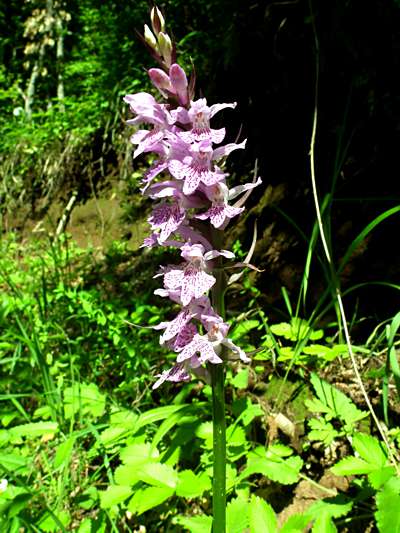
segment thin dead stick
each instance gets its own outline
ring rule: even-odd
[[[78,193],[77,191],[74,191],[67,205],[59,222],[56,230],[55,237],[57,239],[65,229],[68,219],[75,203],[77,199]]]
[[[316,71],[315,92],[313,122],[309,156],[310,158],[310,165],[312,188],[319,230],[324,250],[329,265],[333,271],[333,265],[330,252],[328,247],[321,215],[317,190],[315,171],[315,145],[318,117],[318,98],[319,76],[319,44],[316,30],[314,17],[310,0],[310,10],[315,42],[316,60]],[[382,438],[387,449],[390,460],[395,468],[398,475],[400,475],[400,471],[397,460],[393,453],[385,432],[375,412],[363,383],[353,351],[349,331],[347,325],[347,320],[338,281],[335,290],[336,299],[338,303],[344,331],[346,343],[348,350],[356,381],[361,391],[369,411]]]

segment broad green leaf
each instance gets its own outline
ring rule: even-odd
[[[238,389],[245,389],[247,386],[249,382],[249,370],[248,368],[244,368],[244,369],[237,373],[235,377],[232,380],[232,385]]]
[[[78,533],[92,533],[92,529],[93,523],[91,519],[89,518],[85,518],[81,523],[77,532]]]
[[[311,373],[311,381],[319,400],[306,400],[305,402],[308,408],[314,412],[324,412],[328,414],[333,418],[337,418],[345,422],[346,424],[351,425],[365,417],[368,413],[359,410],[347,396],[314,373]]]
[[[312,533],[337,533],[337,529],[330,516],[326,514],[323,513],[322,515],[318,516],[313,525],[312,529]]]
[[[200,424],[196,430],[195,435],[196,433],[196,436],[204,440],[204,446],[208,449],[212,449],[213,445],[213,427],[212,422],[205,422],[201,424]]]
[[[384,466],[387,460],[387,455],[382,445],[378,439],[372,436],[362,433],[356,433],[353,437],[352,445],[356,452],[366,461],[371,464],[373,464],[377,467],[380,466]]]
[[[178,475],[176,471],[170,466],[165,464],[159,463],[152,463],[144,463],[138,471],[138,475],[139,479],[148,484],[160,487],[165,487],[176,488],[178,481]]]
[[[306,515],[314,519],[319,519],[323,514],[329,518],[337,518],[345,515],[349,513],[353,505],[353,501],[349,500],[342,496],[337,496],[332,498],[325,498],[317,501],[307,510]]]
[[[75,383],[73,386],[65,388],[64,393],[64,409],[65,417],[69,419],[76,415],[78,412],[81,416],[86,415],[92,415],[95,419],[103,415],[105,408],[106,398],[104,394],[100,392],[96,384],[92,383],[88,384],[82,383]]]
[[[245,432],[243,428],[237,424],[233,424],[226,429],[226,438],[228,446],[241,446],[247,442]]]
[[[132,490],[130,486],[118,485],[111,485],[104,491],[99,491],[100,501],[100,507],[103,509],[107,509],[114,506],[119,504],[126,500],[132,494]]]
[[[59,511],[61,512],[51,514],[51,513],[47,512],[44,514],[38,523],[40,530],[46,533],[55,533],[60,531],[60,523],[65,527],[69,524],[70,520],[70,515],[65,511]]]
[[[249,525],[248,516],[248,501],[240,498],[236,498],[228,503],[226,511],[226,528],[229,533],[243,533]]]
[[[190,470],[184,470],[178,473],[178,483],[176,487],[176,494],[181,497],[190,498],[194,498],[199,497],[206,491],[211,489],[211,484],[210,479],[206,473],[202,473],[197,475]]]
[[[178,516],[174,518],[173,522],[186,528],[191,533],[211,533],[212,523],[212,516],[200,515],[202,516],[186,517],[182,516]]]
[[[314,441],[319,441],[323,442],[328,447],[339,434],[339,432],[335,430],[334,426],[323,418],[319,419],[314,418],[309,420],[309,425],[311,429],[307,436],[309,440]]]
[[[128,510],[134,514],[139,515],[161,504],[173,495],[174,491],[173,489],[165,487],[149,487],[137,490],[131,499],[128,504]]]
[[[3,465],[7,470],[16,471],[22,469],[28,465],[30,461],[29,459],[20,455],[14,454],[0,454],[0,470]]]
[[[56,452],[54,459],[54,468],[58,468],[62,466],[67,466],[70,460],[72,452],[76,439],[73,435],[64,442],[59,445]]]
[[[279,531],[279,533],[303,533],[305,529],[310,522],[310,518],[306,515],[295,514],[290,517],[285,523]]]
[[[379,533],[400,533],[400,478],[393,477],[388,481],[385,484],[382,489],[377,493],[376,498],[377,510],[375,513]]]
[[[193,406],[189,405],[184,405],[177,411],[175,411],[166,418],[159,427],[153,438],[152,443],[153,449],[161,442],[165,435],[169,434],[172,428],[176,425],[182,422],[184,416],[191,411],[193,411]]]
[[[246,320],[242,322],[240,322],[233,330],[231,334],[230,332],[230,338],[234,341],[238,341],[250,331],[255,328],[257,328],[260,324],[261,323],[257,320],[254,319],[250,320]]]
[[[115,469],[114,476],[115,483],[118,485],[128,485],[132,486],[141,480],[139,471],[142,467],[142,463],[136,463],[134,464],[124,464],[119,466]]]
[[[277,524],[277,519],[273,509],[266,501],[259,497],[253,495],[250,502],[249,509],[249,519],[250,533],[275,533],[278,531]]]
[[[242,422],[244,426],[248,426],[252,421],[252,420],[258,416],[262,416],[264,415],[264,411],[263,410],[259,404],[251,404],[242,412],[241,417]]]
[[[395,468],[392,466],[386,466],[378,469],[368,474],[368,479],[372,487],[376,490],[380,489],[382,485],[384,485],[389,479],[395,475]]]
[[[136,423],[136,432],[140,429],[145,426],[165,419],[177,411],[181,410],[187,407],[186,405],[170,405],[168,406],[158,407],[147,411],[141,414],[138,419]],[[196,404],[199,406],[202,404]]]
[[[138,464],[142,463],[151,459],[156,459],[159,457],[159,453],[157,449],[152,449],[152,446],[148,443],[135,443],[127,446],[121,449],[120,454],[120,458],[123,463],[131,465]]]
[[[39,422],[35,423],[30,423],[17,426],[9,429],[9,431],[13,438],[19,438],[23,437],[28,438],[35,438],[52,435],[58,431],[58,424],[54,422]]]
[[[376,468],[375,466],[368,463],[362,459],[357,457],[349,456],[343,459],[331,468],[331,471],[336,475],[343,475],[341,476],[350,475],[354,475],[367,474],[375,470]]]
[[[248,457],[247,466],[238,478],[241,480],[255,473],[264,475],[274,481],[284,484],[292,484],[298,481],[300,471],[303,465],[302,459],[298,456],[293,456],[287,457],[287,451],[285,451],[286,446],[273,446],[261,457],[259,453],[249,452]],[[286,456],[279,455],[285,453]]]

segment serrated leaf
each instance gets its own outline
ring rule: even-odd
[[[233,424],[226,429],[226,438],[228,446],[240,446],[247,443],[246,436],[244,429],[240,426],[236,424]]]
[[[250,533],[276,533],[278,529],[277,526],[277,519],[273,508],[263,499],[257,496],[252,496],[249,507],[249,521]]]
[[[323,418],[319,419],[314,418],[309,420],[309,425],[311,429],[307,436],[310,441],[318,441],[323,442],[328,447],[339,434],[339,432],[335,430],[334,426]]]
[[[285,523],[279,531],[279,533],[303,533],[310,521],[309,516],[296,514],[290,517]]]
[[[241,417],[244,426],[245,426],[249,425],[252,421],[252,420],[258,416],[263,416],[264,412],[259,404],[251,404],[242,412]]]
[[[130,486],[116,485],[111,485],[104,491],[99,491],[100,501],[100,507],[103,509],[107,509],[114,506],[119,504],[126,500],[132,494],[132,490]]]
[[[178,482],[176,488],[176,494],[181,497],[190,498],[194,498],[199,497],[207,490],[211,490],[211,484],[210,479],[206,473],[202,473],[197,475],[190,470],[185,470],[178,473]]]
[[[149,463],[151,462],[142,464],[140,469],[138,469],[138,478],[142,481],[148,484],[160,487],[164,487],[175,488],[178,482],[178,475],[174,468],[168,465],[160,463]]]
[[[320,412],[328,412],[332,417],[337,418],[345,422],[346,424],[351,425],[365,417],[368,413],[359,410],[346,395],[322,379],[317,374],[313,373],[311,375],[311,382],[318,397],[319,403],[325,407]],[[319,412],[314,408],[318,406],[318,402],[306,400],[306,404],[308,409]]]
[[[379,469],[368,474],[368,479],[372,487],[376,490],[380,489],[382,485],[384,485],[391,477],[395,475],[395,468],[392,466],[386,466]]]
[[[258,454],[253,452],[249,453],[246,467],[240,475],[239,478],[241,480],[255,473],[258,473],[264,475],[273,481],[276,481],[283,484],[292,484],[298,481],[300,471],[303,465],[302,459],[298,456],[283,457],[270,451],[275,447],[271,447],[263,457]],[[284,449],[287,447],[276,447],[275,450],[286,454]]]
[[[362,459],[357,457],[350,456],[344,458],[331,468],[331,471],[336,475],[341,475],[343,476],[348,475],[352,475],[367,474],[375,470],[375,466],[368,463]]]
[[[169,498],[174,494],[174,489],[166,487],[149,487],[137,490],[131,499],[128,504],[128,510],[134,514],[139,515],[161,504]]]
[[[325,498],[317,501],[307,510],[306,515],[314,519],[317,519],[323,515],[324,515],[330,518],[337,518],[345,515],[349,513],[353,505],[353,501],[349,500],[342,496],[337,496],[330,498]]]
[[[387,481],[380,492],[378,492],[376,496],[377,511],[375,512],[375,516],[378,528],[380,533],[400,533],[400,479],[394,477]]]
[[[321,514],[315,521],[312,528],[312,533],[337,533],[337,529],[330,516],[325,514]]]
[[[372,436],[362,433],[357,433],[353,436],[352,445],[356,452],[366,461],[371,464],[375,464],[375,467],[380,466],[384,466],[387,460],[387,455],[380,441],[376,438]]]
[[[226,522],[227,528],[226,528],[229,533],[243,533],[248,526],[248,501],[237,497],[236,499],[230,501],[227,506]]]
[[[186,528],[191,533],[211,533],[212,523],[212,516],[201,515],[203,516],[186,517],[182,516],[178,516],[174,518],[173,522],[182,526]]]

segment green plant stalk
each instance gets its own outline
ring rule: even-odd
[[[225,533],[226,529],[226,431],[224,387],[225,375],[225,364],[219,365],[212,365],[211,372],[212,385],[213,417],[213,522],[212,533]]]
[[[213,518],[212,533],[226,533],[226,428],[225,405],[225,363],[221,364],[210,364],[209,369],[211,374],[212,394],[213,432]],[[212,290],[212,303],[215,310],[223,319],[225,316],[225,307],[224,294],[227,286],[225,273],[222,268],[222,261],[220,259],[216,261],[216,269],[213,273],[216,278],[216,282]],[[213,240],[214,249],[218,250],[221,249],[222,232],[217,230],[213,232]],[[223,346],[219,355],[225,361]]]

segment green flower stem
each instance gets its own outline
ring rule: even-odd
[[[213,364],[209,365],[211,376],[212,387],[213,437],[213,520],[212,533],[226,533],[226,429],[225,406],[225,392],[224,388],[225,378],[225,363],[222,364]],[[226,288],[226,277],[222,267],[222,262],[220,258],[217,262],[214,274],[217,279],[212,291],[212,302],[215,310],[223,319],[225,316],[225,308],[224,295]],[[214,230],[212,237],[214,249],[221,250],[222,231]],[[225,361],[224,347],[219,355]]]
[[[214,455],[213,470],[213,522],[212,533],[225,533],[226,529],[226,431],[224,387],[225,375],[225,364],[211,365],[212,390],[213,408],[213,451]]]

